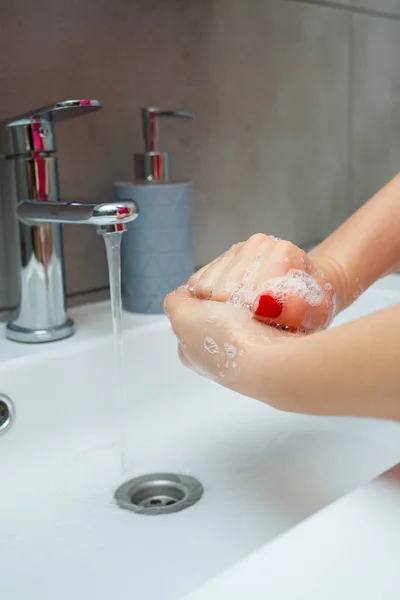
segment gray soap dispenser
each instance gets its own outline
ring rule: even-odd
[[[141,112],[145,153],[134,156],[135,170],[135,182],[116,182],[114,185],[117,196],[121,199],[134,198],[139,205],[140,219],[129,224],[122,239],[121,258],[122,300],[124,309],[130,312],[141,313],[161,313],[163,309],[163,301],[166,295],[188,279],[193,272],[193,249],[191,212],[192,181],[170,182],[169,158],[167,152],[160,152],[158,147],[159,119],[168,118],[194,118],[191,113],[172,110],[168,111],[157,108],[142,108]]]

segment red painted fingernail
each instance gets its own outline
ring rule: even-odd
[[[270,318],[276,318],[280,316],[282,312],[284,307],[283,303],[278,300],[269,294],[263,294],[259,296],[257,307],[254,312],[255,315],[259,317]]]

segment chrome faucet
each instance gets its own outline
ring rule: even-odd
[[[67,316],[66,305],[65,278],[61,224],[71,223],[95,225],[98,233],[105,234],[124,230],[127,223],[137,217],[138,211],[135,202],[131,200],[106,203],[90,203],[60,200],[58,178],[55,138],[53,126],[55,122],[99,110],[103,106],[96,100],[70,100],[39,109],[2,122],[0,147],[2,151],[0,162],[1,194],[0,203],[0,234],[4,248],[0,253],[0,280],[7,282],[0,289],[0,298],[8,307],[11,319],[6,328],[6,336],[13,341],[34,343],[58,340],[68,337],[74,333],[74,322]]]

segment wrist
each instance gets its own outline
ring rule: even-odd
[[[350,305],[355,298],[350,289],[343,266],[338,261],[332,257],[324,254],[319,254],[317,248],[308,254],[308,255],[317,268],[326,279],[333,287],[336,299],[336,313],[340,312]]]

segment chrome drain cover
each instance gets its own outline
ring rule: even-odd
[[[122,484],[115,492],[114,497],[118,505],[122,508],[138,513],[148,515],[158,515],[176,512],[186,509],[196,503],[201,497],[203,493],[203,488],[200,482],[193,477],[185,475],[169,473],[154,473],[137,477]]]
[[[4,394],[0,394],[0,434],[5,433],[10,427],[12,425],[15,414],[15,409],[13,403],[9,397]]]

